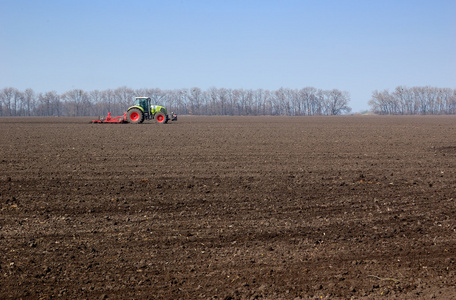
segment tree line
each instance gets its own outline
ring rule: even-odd
[[[36,93],[30,88],[23,91],[9,87],[0,90],[0,116],[89,116],[106,115],[108,111],[115,115],[120,115],[132,104],[135,96],[146,96],[151,97],[153,103],[167,107],[169,111],[173,111],[180,114],[207,115],[276,115],[299,116],[324,115],[339,115],[348,113],[352,111],[348,104],[351,98],[348,92],[335,89],[331,90],[325,90],[308,87],[300,89],[281,88],[277,90],[211,88],[204,90],[196,87],[188,89],[162,90],[158,88],[150,89],[133,89],[126,87],[114,89],[86,91],[79,89],[74,89],[61,94],[54,91],[42,93]],[[431,86],[409,88],[399,85],[394,91],[373,91],[371,100],[368,102],[371,112],[378,114],[399,114],[403,115],[426,114],[456,114],[456,89],[429,87]]]
[[[373,91],[372,98],[369,102],[372,112],[379,114],[415,115],[418,114],[456,114],[456,89],[431,87],[430,86],[409,88],[402,86],[398,86],[394,91],[390,92],[387,90],[381,91]]]
[[[108,111],[115,115],[121,115],[134,101],[134,97],[141,96],[151,97],[153,103],[167,107],[169,111],[173,111],[180,114],[207,115],[283,115],[292,116],[315,115],[340,115],[352,111],[349,106],[350,96],[348,92],[337,90],[323,90],[310,87],[299,89],[280,88],[279,90],[210,88],[205,91],[197,87],[186,89],[162,90],[157,88],[151,89],[133,89],[126,87],[114,89],[86,91],[79,89],[74,89],[61,94],[54,91],[42,93],[36,93],[30,88],[23,91],[9,87],[0,90],[0,116],[89,116],[106,115]]]

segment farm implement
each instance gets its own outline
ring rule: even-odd
[[[124,115],[112,118],[111,115],[110,111],[105,119],[92,120],[91,123],[128,123],[128,121],[126,119],[126,113],[124,113]]]
[[[108,113],[108,115],[105,119],[92,120],[91,123],[118,123],[116,124],[125,123],[129,123],[138,124],[142,123],[146,120],[154,119],[158,124],[166,124],[169,120],[173,121],[177,121],[177,115],[173,113],[169,116],[165,107],[157,105],[151,105],[151,98],[147,97],[135,97],[135,105],[128,108],[127,112],[120,116],[116,117],[111,117],[111,113]]]

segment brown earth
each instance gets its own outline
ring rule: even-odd
[[[147,123],[139,125],[88,124],[88,118],[0,118],[0,252],[0,299],[36,298],[187,299],[298,299],[456,298],[456,116],[412,116],[390,117],[368,116],[322,117],[182,117],[177,122],[166,125]]]

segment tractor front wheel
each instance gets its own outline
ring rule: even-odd
[[[144,120],[144,115],[142,111],[139,109],[137,108],[133,108],[129,110],[127,114],[127,120],[129,123],[138,124],[143,122]]]
[[[155,118],[156,122],[160,124],[164,124],[167,123],[168,120],[166,115],[160,112],[159,112],[155,114]]]

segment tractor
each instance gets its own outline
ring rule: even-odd
[[[151,97],[135,97],[135,105],[128,108],[126,115],[126,120],[130,123],[138,124],[143,122],[144,120],[155,119],[157,123],[162,124],[166,124],[169,120],[174,121],[178,120],[177,119],[177,115],[172,113],[171,118],[169,116],[165,107],[156,105],[151,105]]]
[[[128,123],[139,124],[146,120],[155,119],[157,123],[162,124],[166,124],[169,120],[173,121],[177,121],[177,115],[171,112],[171,117],[169,116],[165,107],[157,105],[151,105],[151,97],[135,97],[135,105],[129,107],[127,111],[124,115],[117,117],[112,118],[110,113],[108,113],[108,117],[104,119],[92,120],[91,123]]]

